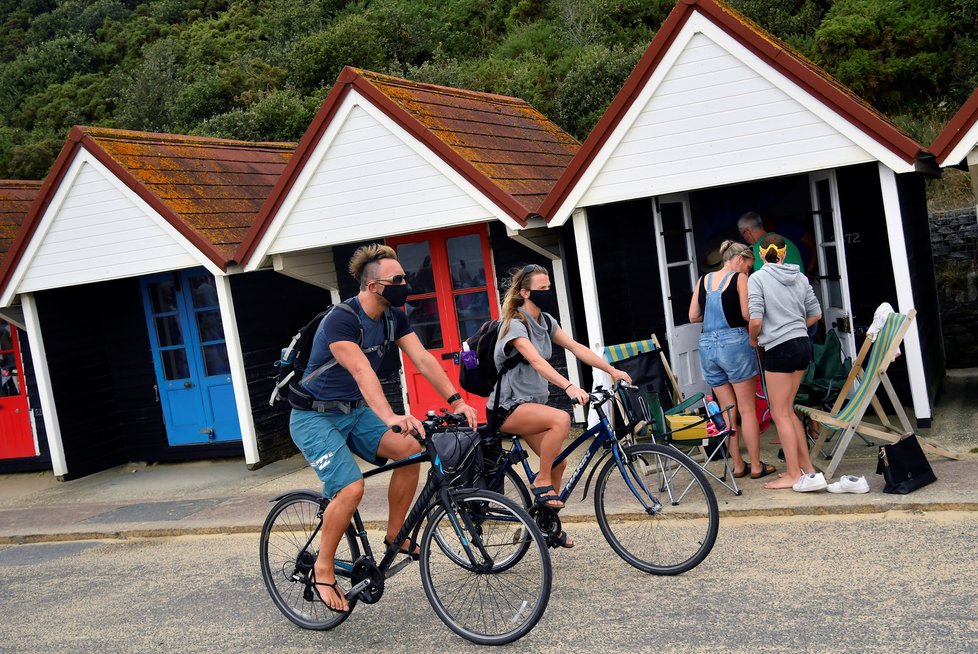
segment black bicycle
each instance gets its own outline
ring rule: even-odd
[[[399,550],[404,542],[420,544],[420,574],[424,591],[439,618],[455,633],[477,644],[503,644],[515,641],[530,631],[544,614],[551,593],[552,567],[544,536],[523,507],[498,493],[458,486],[459,473],[467,467],[479,446],[476,437],[450,466],[434,446],[440,433],[450,438],[464,423],[464,416],[452,414],[437,417],[432,411],[423,423],[429,437],[421,440],[424,451],[363,473],[365,478],[425,460],[433,462],[427,479],[402,528],[377,563],[358,510],[336,550],[335,569],[337,580],[350,586],[345,593],[350,611],[336,612],[326,606],[318,596],[311,577],[320,544],[323,513],[329,501],[320,494],[297,490],[278,497],[263,526],[260,541],[260,561],[263,580],[275,605],[294,623],[306,629],[329,630],[344,622],[358,603],[374,604],[383,596],[385,581],[411,563],[413,559]],[[418,533],[426,525],[419,542]]]
[[[593,459],[601,452],[587,479],[582,499],[586,498],[591,482],[595,477],[594,500],[596,518],[604,536],[614,551],[629,564],[645,572],[658,575],[675,575],[688,571],[703,561],[715,545],[719,524],[719,512],[715,494],[707,478],[696,463],[678,449],[650,442],[635,443],[630,432],[614,433],[603,406],[616,395],[623,382],[617,382],[610,390],[599,388],[590,394],[590,405],[599,421],[565,448],[555,459],[556,466],[589,439],[590,446],[557,495],[565,504]],[[562,531],[559,510],[531,500],[530,492],[515,469],[519,463],[531,484],[537,475],[528,464],[528,457],[518,435],[496,432],[493,436],[501,441],[511,438],[512,448],[503,452],[501,465],[492,477],[492,483],[502,486],[504,494],[528,509],[545,535],[549,546],[557,547]]]

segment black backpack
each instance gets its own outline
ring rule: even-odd
[[[338,308],[352,313],[357,319],[359,330],[356,342],[365,354],[379,352],[383,358],[394,340],[394,319],[390,310],[385,310],[385,340],[381,345],[364,348],[362,346],[364,331],[358,312],[351,304],[356,298],[351,299],[329,307],[318,314],[295,334],[288,346],[282,350],[280,359],[274,364],[277,369],[274,386],[268,404],[273,406],[280,401],[287,400],[293,407],[302,409],[309,408],[314,398],[300,386],[300,383],[307,383],[317,378],[327,370],[338,363],[333,357],[328,359],[320,366],[307,374],[306,368],[314,336],[320,324],[332,310]]]
[[[494,360],[494,353],[499,333],[500,319],[484,322],[477,332],[465,341],[468,350],[475,353],[476,360],[473,367],[469,367],[464,359],[472,354],[465,353],[465,347],[459,357],[461,362],[459,378],[462,389],[470,393],[483,397],[488,397],[496,387],[505,372],[526,361],[522,354],[516,352],[508,357],[504,362],[501,370],[497,370]],[[548,324],[548,332],[554,329],[549,315],[545,314]]]

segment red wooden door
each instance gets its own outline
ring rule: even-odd
[[[22,375],[23,366],[16,327],[0,319],[0,458],[14,458],[37,456],[30,420],[26,387]]]
[[[394,248],[404,269],[411,277],[412,293],[405,308],[412,326],[422,343],[442,365],[451,380],[458,388],[458,365],[455,358],[463,340],[474,334],[485,321],[498,317],[498,302],[488,243],[488,227],[481,225],[423,233],[388,239],[388,245]],[[420,418],[429,410],[443,409],[447,405],[406,358],[404,368],[408,399],[412,414]],[[487,399],[462,392],[467,402],[478,409],[483,421]]]

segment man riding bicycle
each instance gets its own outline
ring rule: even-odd
[[[318,326],[305,370],[314,371],[324,368],[316,378],[302,381],[301,388],[312,397],[305,407],[294,402],[290,422],[291,437],[323,482],[323,495],[331,500],[324,511],[321,545],[314,569],[314,585],[324,603],[333,610],[348,611],[348,603],[336,581],[333,564],[336,548],[363,495],[364,481],[352,453],[378,465],[386,459],[400,459],[421,451],[413,434],[425,435],[422,423],[411,415],[396,415],[385,397],[377,373],[383,359],[386,330],[392,329],[393,341],[456,413],[463,414],[474,429],[478,413],[462,399],[436,358],[428,352],[412,329],[402,308],[408,295],[406,276],[393,248],[375,243],[359,248],[350,260],[349,272],[361,284],[359,294],[346,302],[352,310],[331,310]],[[420,464],[397,468],[392,474],[388,490],[389,511],[386,542],[391,542],[403,524],[419,480]],[[415,556],[417,552],[409,550],[404,553]]]

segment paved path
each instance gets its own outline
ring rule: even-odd
[[[58,482],[49,472],[0,475],[0,543],[11,543],[133,536],[258,532],[275,496],[292,489],[320,489],[319,482],[300,456],[295,456],[250,472],[241,458],[176,464],[128,464],[68,482]],[[884,512],[891,510],[978,510],[978,455],[967,454],[959,461],[931,458],[938,482],[906,496],[882,494],[882,478],[875,474],[875,449],[853,444],[838,472],[867,476],[872,492],[862,495],[834,495],[824,492],[802,494],[789,491],[769,491],[762,488],[763,480],[738,479],[744,494],[737,496],[719,486],[715,486],[722,516],[851,514]],[[369,479],[361,513],[370,527],[386,521],[386,477]],[[591,521],[594,509],[590,496],[581,503],[582,483],[561,515],[564,521]],[[777,445],[772,443],[774,431],[762,434],[762,457],[784,469],[776,457]]]

